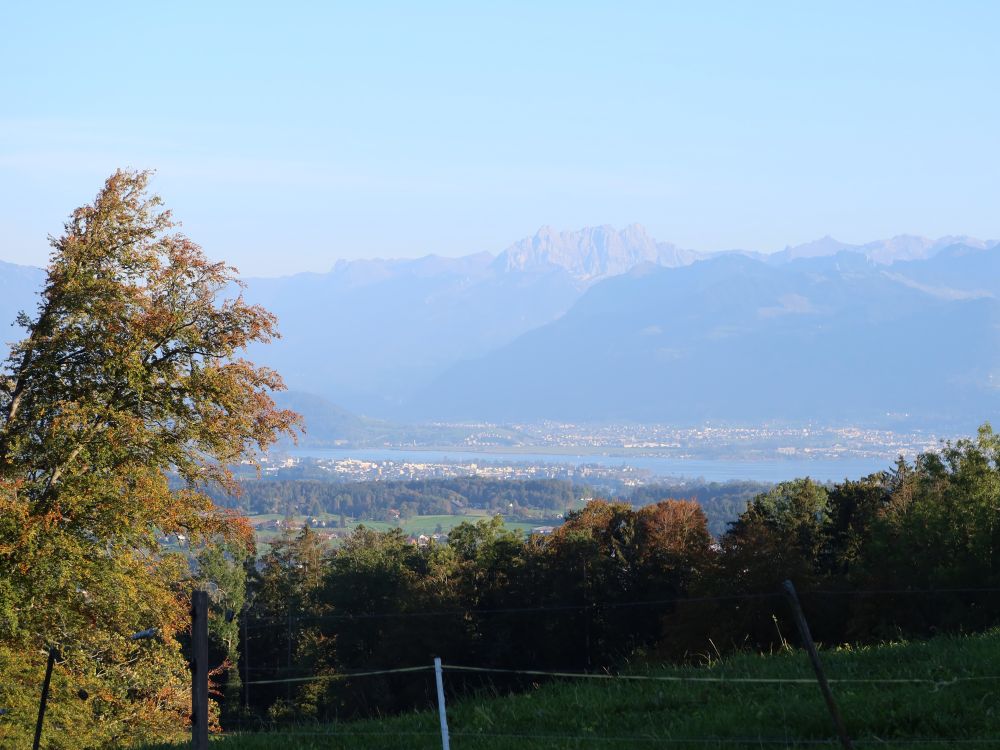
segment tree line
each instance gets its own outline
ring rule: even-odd
[[[345,674],[359,670],[428,664],[435,654],[453,663],[506,668],[597,670],[645,661],[697,660],[735,650],[780,648],[795,632],[785,601],[777,594],[784,579],[796,582],[817,640],[826,644],[861,643],[987,628],[996,622],[1000,607],[995,595],[975,591],[1000,586],[1000,438],[985,425],[976,436],[860,479],[825,486],[807,478],[781,483],[753,497],[719,539],[710,534],[706,515],[696,501],[665,498],[640,508],[620,501],[592,500],[550,535],[525,537],[505,529],[498,518],[455,527],[445,545],[414,546],[398,531],[355,530],[338,549],[327,549],[310,529],[285,535],[248,572],[247,637],[238,666],[252,680]],[[425,679],[388,676],[256,686],[226,710],[226,721],[329,718],[406,709],[430,700]]]
[[[217,504],[251,514],[280,514],[291,517],[305,515],[340,515],[355,519],[385,520],[390,510],[398,510],[403,518],[421,515],[444,515],[461,514],[471,509],[518,514],[525,511],[540,511],[552,519],[600,493],[596,488],[557,479],[505,480],[471,476],[464,477],[399,481],[369,481],[348,483],[306,479],[264,479],[240,482],[237,491],[209,490]],[[664,497],[681,497],[696,500],[706,514],[710,532],[717,536],[723,534],[728,523],[736,518],[752,497],[769,488],[770,484],[752,481],[728,481],[723,483],[711,482],[661,483],[639,486],[621,495],[622,499],[636,506],[646,505]]]
[[[501,511],[542,510],[553,516],[574,506],[579,498],[593,494],[590,488],[555,479],[499,480],[476,477],[399,481],[370,481],[346,483],[311,480],[266,479],[241,482],[237,492],[214,491],[213,496],[219,505],[236,508],[248,514],[279,513],[287,516],[333,514],[343,514],[352,518],[383,520],[390,509],[399,510],[402,516],[460,514],[470,509]]]

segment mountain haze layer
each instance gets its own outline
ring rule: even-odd
[[[560,233],[545,227],[496,255],[481,253],[458,258],[431,256],[417,259],[338,261],[329,273],[248,280],[247,298],[276,312],[284,338],[250,354],[281,371],[295,388],[322,394],[354,409],[383,416],[394,416],[404,404],[456,362],[482,356],[563,315],[590,285],[644,264],[682,265],[695,261],[699,254],[655,241],[641,226],[633,225],[619,231],[607,226]]]
[[[882,265],[858,251],[771,262],[731,254],[679,268],[643,268],[593,286],[562,318],[528,333],[484,358],[456,365],[414,401],[424,413],[454,419],[533,419],[661,421],[665,422],[807,420],[879,423],[903,418],[941,424],[953,420],[975,421],[994,416],[1000,403],[1000,250],[958,245],[943,248],[927,260]]]
[[[337,261],[329,272],[247,280],[247,300],[264,305],[278,316],[283,339],[249,352],[253,359],[280,370],[293,392],[288,401],[312,415],[324,440],[380,434],[387,426],[376,420],[357,421],[354,412],[389,420],[491,420],[532,419],[668,421],[810,419],[876,422],[908,415],[930,422],[983,419],[994,415],[999,382],[996,304],[1000,296],[1000,250],[996,243],[961,237],[930,239],[906,235],[853,246],[828,237],[767,255],[743,251],[701,253],[656,240],[638,224],[619,230],[604,226],[563,233],[546,227],[495,255],[484,251],[455,259],[430,255],[419,259]],[[39,269],[0,263],[0,318],[11,322],[19,310],[32,311],[45,274]],[[4,341],[21,337],[13,327]]]

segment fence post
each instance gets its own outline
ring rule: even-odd
[[[292,677],[292,610],[290,605],[287,617],[287,636],[286,673],[287,677]],[[290,704],[292,700],[292,682],[286,682],[286,699]]]
[[[442,745],[442,750],[450,750],[450,746],[443,683],[442,665],[440,657],[434,657],[434,664],[438,703]]]
[[[203,590],[194,590],[192,594],[192,744],[193,750],[208,750],[208,628],[208,592]]]
[[[248,608],[244,607],[242,615],[242,631],[243,633],[241,653],[244,666],[243,699],[243,706],[245,714],[248,710],[249,704],[249,686],[250,676],[249,653],[247,620],[248,618]]]
[[[820,688],[833,721],[834,727],[845,750],[852,750],[853,747],[837,705],[822,667],[816,647],[800,604],[794,584],[790,580],[786,580],[783,585],[784,592],[789,601],[798,630],[811,662]]]
[[[57,649],[53,646],[49,650],[46,669],[42,688],[32,750],[39,750],[44,720],[50,688],[51,677],[55,661],[59,656]]]

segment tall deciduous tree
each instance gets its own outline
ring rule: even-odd
[[[276,336],[274,316],[227,293],[240,287],[233,268],[207,260],[199,247],[180,233],[157,197],[147,194],[148,172],[118,171],[109,178],[93,203],[74,211],[53,247],[45,286],[35,315],[22,314],[18,322],[27,331],[0,370],[0,582],[0,647],[32,654],[46,644],[61,648],[63,683],[94,685],[87,700],[92,727],[67,727],[61,746],[110,744],[124,736],[155,735],[182,727],[183,664],[174,635],[184,626],[186,561],[161,551],[158,536],[182,532],[197,543],[219,538],[230,544],[252,545],[249,528],[234,516],[216,508],[201,490],[210,483],[232,483],[228,465],[247,459],[296,426],[297,416],[276,408],[269,393],[284,386],[278,374],[239,358],[243,347]],[[153,643],[129,641],[130,632],[156,626],[162,637]],[[181,490],[169,486],[170,472],[182,479]],[[30,725],[30,717],[15,716],[11,726]]]

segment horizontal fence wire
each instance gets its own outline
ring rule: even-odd
[[[436,739],[440,737],[440,733],[435,731],[378,730],[368,731],[357,731],[353,730],[341,731],[317,731],[281,730],[273,733],[282,737],[353,737],[357,738],[364,737],[432,737]],[[258,732],[247,732],[227,732],[226,737],[249,737],[262,734]]]
[[[639,734],[631,735],[581,735],[554,733],[510,733],[449,731],[450,738],[477,739],[511,739],[550,742],[554,741],[629,742],[650,742],[668,744],[692,744],[699,743],[789,745],[790,743],[817,745],[840,744],[838,740],[822,739],[793,740],[773,737],[720,737],[676,738],[664,735]],[[427,736],[440,737],[440,732],[397,731],[393,730],[364,732],[346,731],[305,731],[294,730],[280,732],[280,736],[311,737],[372,737],[379,736],[390,737]],[[247,736],[254,733],[241,733]],[[233,737],[241,734],[232,733]]]
[[[449,737],[471,740],[477,739],[507,739],[543,742],[654,743],[669,745],[707,745],[812,746],[840,746],[840,740],[836,738],[797,738],[773,735],[744,736],[740,737],[722,736],[681,737],[651,734],[615,735],[514,732],[459,731],[449,731]],[[863,746],[932,745],[998,745],[998,738],[954,737],[897,737],[885,738],[859,736],[851,739],[853,744]],[[396,730],[391,729],[366,731],[348,730],[327,730],[323,731],[293,729],[276,731],[281,737],[320,737],[370,738],[415,737],[440,738],[440,733],[436,731]],[[250,736],[261,734],[257,732],[229,732],[227,736]]]
[[[792,741],[785,738],[749,737],[743,738],[721,737],[709,737],[689,738],[647,734],[625,735],[583,735],[548,733],[503,733],[481,732],[459,732],[449,732],[451,737],[468,738],[511,739],[535,741],[597,742],[620,743],[650,742],[660,744],[750,744],[783,745],[788,746]],[[839,744],[839,740],[819,739],[807,739],[793,742],[798,744],[821,745],[832,745]]]
[[[473,738],[485,738],[549,741],[601,742],[650,742],[664,744],[755,745],[780,745],[784,746],[815,745],[839,746],[842,742],[837,738],[800,738],[758,736],[736,737],[674,737],[663,735],[638,734],[634,735],[611,735],[540,733],[503,733],[450,731],[450,737]],[[998,740],[993,738],[852,738],[852,743],[858,745],[952,744],[998,744]]]
[[[494,673],[533,676],[611,680],[645,681],[685,683],[781,684],[810,685],[816,686],[817,682],[815,677],[790,678],[768,677],[689,676],[679,675],[643,675],[554,671],[477,667],[443,664],[442,669],[461,672]],[[921,684],[936,687],[943,687],[961,682],[978,681],[1000,681],[1000,676],[958,676],[948,679],[912,678],[831,678],[826,681],[832,684]]]
[[[454,672],[494,674],[570,679],[589,679],[607,681],[647,681],[651,682],[768,685],[816,685],[816,677],[749,677],[666,675],[620,674],[602,672],[581,672],[481,667],[447,664],[442,664],[442,670]],[[967,682],[1000,682],[1000,675],[981,675],[977,676],[956,676],[948,678],[831,678],[826,680],[831,684],[910,685],[925,685],[936,689]],[[432,665],[352,672],[332,673],[309,676],[246,681],[245,685],[268,685],[340,680],[363,677],[434,671]]]
[[[257,629],[277,624],[286,625],[290,617],[296,623],[379,619],[416,618],[542,612],[577,611],[600,609],[621,609],[666,606],[668,605],[780,599],[787,597],[782,591],[689,597],[679,596],[655,600],[615,601],[597,601],[584,603],[529,606],[501,608],[479,608],[431,610],[412,612],[302,614],[254,617],[245,625],[249,629]],[[893,595],[926,596],[931,595],[1000,593],[1000,587],[956,587],[952,588],[918,589],[833,589],[805,590],[797,592],[800,598],[823,596],[863,597]]]
[[[499,608],[483,608],[430,610],[415,612],[363,613],[324,614],[322,615],[296,614],[291,617],[296,622],[314,622],[404,618],[418,618],[491,614],[574,611],[602,608],[608,609],[652,607],[691,602],[721,602],[725,601],[782,598],[783,594],[776,592],[757,594],[727,595],[704,597],[673,597],[668,599],[619,602],[598,602]],[[253,617],[253,624],[248,624],[249,630],[270,625],[285,625],[289,619],[288,615],[267,617]]]
[[[797,592],[801,596],[817,595],[828,596],[836,595],[857,596],[888,595],[928,595],[974,593],[1000,593],[1000,587],[948,587],[946,588],[907,588],[903,589],[895,588],[873,589],[824,589],[804,590]]]
[[[248,681],[242,684],[251,685],[279,684],[292,683],[311,682],[325,680],[332,680],[395,674],[433,671],[434,667],[430,665],[353,672],[333,673],[303,677]]]
[[[782,591],[695,597],[676,596],[654,600],[595,602],[514,607],[445,609],[413,612],[299,614],[248,618],[244,627],[250,631],[277,625],[282,628],[316,623],[444,617],[470,617],[511,614],[550,613],[663,607],[688,604],[762,602],[786,599]],[[777,733],[740,737],[715,736],[677,737],[646,732],[629,735],[610,735],[549,732],[497,732],[466,730],[456,727],[449,734],[464,744],[493,739],[535,744],[574,743],[578,747],[606,745],[723,746],[826,746],[837,747],[841,742],[836,738],[799,738]],[[481,667],[444,663],[444,672],[568,680],[637,681],[745,686],[816,686],[815,677],[762,677],[631,674]],[[932,597],[936,596],[994,594],[1000,592],[1000,587],[821,589],[800,591],[800,598],[861,598],[881,596]],[[982,682],[1000,682],[1000,675],[956,675],[948,677],[832,678],[827,682],[836,685],[924,686],[933,691],[961,683]],[[885,737],[859,735],[851,738],[855,747],[936,746],[1000,746],[1000,739],[991,737]],[[272,728],[280,736],[296,737],[393,738],[429,739],[439,737],[435,731],[396,731],[390,728],[367,731],[351,729],[279,729],[279,725],[260,725],[259,729]],[[243,681],[248,686],[305,683],[433,672],[433,665]],[[247,671],[278,673],[301,669],[293,666],[253,667]],[[237,730],[234,734],[254,734]]]

